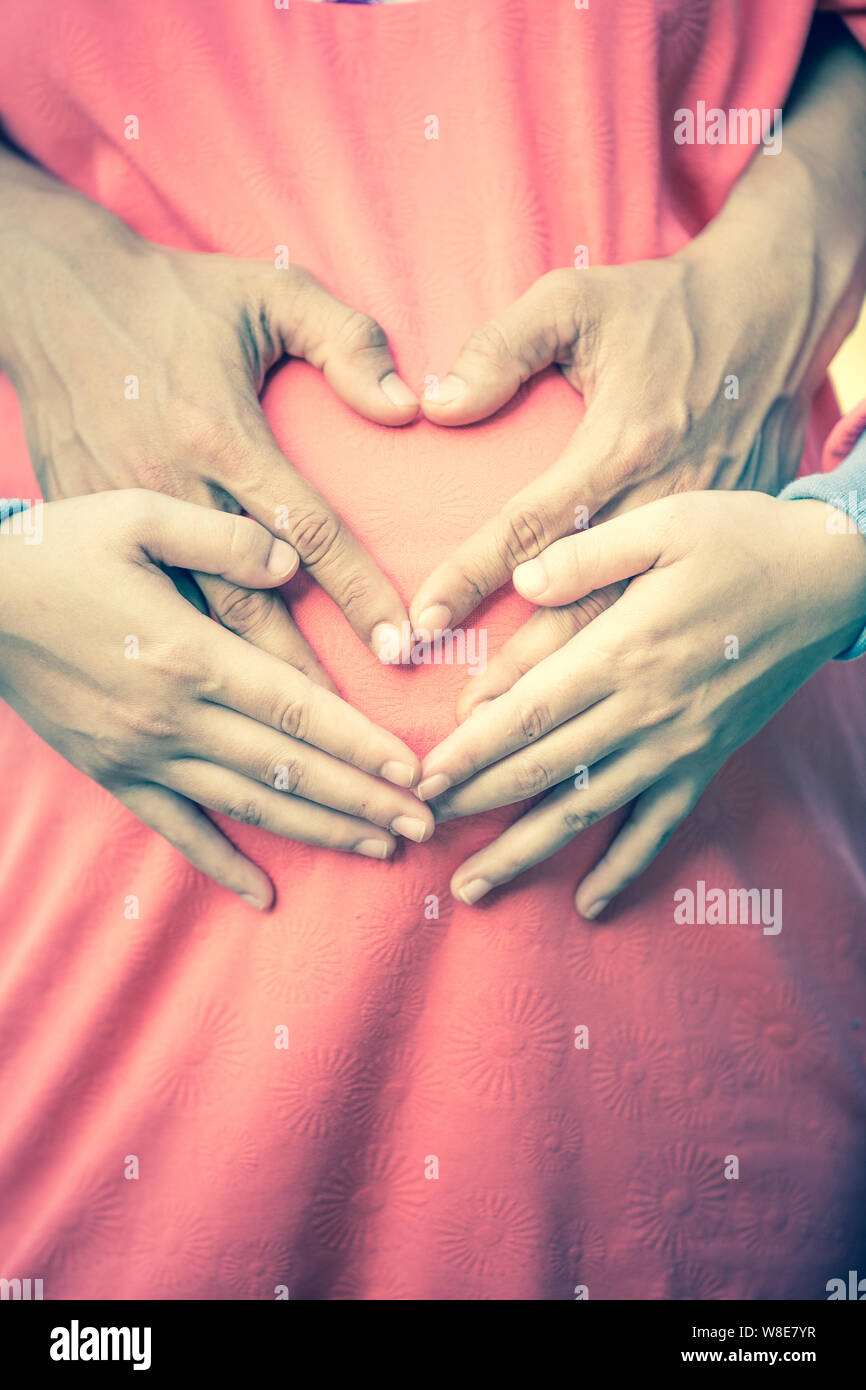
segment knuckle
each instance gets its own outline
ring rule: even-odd
[[[624,630],[624,625],[611,625],[600,633],[590,621],[585,628],[587,646],[591,646],[593,662],[615,677],[619,673],[622,684],[644,678],[646,673],[647,653],[640,639]]]
[[[491,555],[487,565],[483,560],[475,558],[465,560],[460,563],[458,570],[460,584],[468,596],[468,600],[473,608],[483,601],[500,581],[494,577],[497,566],[495,561]]]
[[[152,687],[157,693],[161,713],[165,714],[167,686],[174,692],[194,684],[197,678],[195,657],[184,644],[176,640],[165,640],[160,643],[142,641],[140,661]],[[149,707],[154,714],[157,698],[151,704],[138,706],[141,711]],[[132,709],[127,705],[125,713],[128,718]]]
[[[580,284],[586,280],[585,274],[573,268],[563,267],[557,267],[544,273],[537,282],[538,288],[544,293],[552,297],[573,295]]]
[[[145,479],[144,475],[149,466],[156,470],[162,467],[156,461],[150,460],[136,468],[137,477],[141,480],[142,486],[121,490],[115,494],[115,505],[126,514],[131,521],[162,522],[171,503],[165,501],[162,494],[173,490],[167,485],[163,487],[152,486]]]
[[[352,574],[341,578],[339,592],[335,591],[335,596],[343,613],[350,618],[356,613],[364,611],[369,605],[371,598],[371,589],[360,574]]]
[[[217,614],[223,624],[239,635],[246,636],[261,628],[269,613],[269,606],[262,594],[237,586],[229,586],[216,595],[214,601]]]
[[[553,783],[553,778],[548,768],[539,762],[532,760],[518,760],[514,770],[516,788],[522,798],[528,798],[548,790]]]
[[[561,267],[547,272],[540,278],[536,285],[539,307],[560,348],[570,348],[584,330],[585,313],[581,313],[590,279],[586,270]]]
[[[159,515],[158,504],[148,501],[156,494],[182,498],[188,493],[188,482],[172,459],[157,448],[138,449],[131,460],[134,476],[138,486],[126,491],[132,514],[136,520],[146,520],[157,519]]]
[[[689,483],[685,479],[679,478],[674,486],[684,485],[686,490],[674,490],[666,497],[664,511],[659,517],[659,526],[666,539],[672,539],[684,532],[689,532],[706,520],[706,514],[701,505],[701,494],[688,490]]]
[[[146,545],[156,537],[160,536],[170,521],[170,510],[174,505],[174,499],[183,497],[183,486],[169,469],[158,479],[154,477],[151,485],[143,475],[143,468],[136,464],[136,478],[145,485],[116,491],[93,494],[93,504],[110,507],[109,520],[113,533],[124,536],[136,545]]]
[[[360,311],[353,309],[341,325],[337,337],[338,346],[347,353],[370,351],[380,351],[387,347],[388,342],[386,333],[376,320]]]
[[[280,729],[291,737],[305,742],[308,729],[308,714],[305,702],[297,696],[283,702],[278,711],[276,723]]]
[[[156,742],[165,743],[173,741],[178,735],[178,722],[164,709],[148,704],[128,706],[124,714],[124,723],[127,732],[138,744]]]
[[[225,814],[231,819],[247,825],[257,827],[261,825],[263,817],[260,804],[251,799],[242,799],[230,802],[227,806]]]
[[[268,784],[286,795],[293,795],[298,794],[304,783],[304,770],[299,759],[281,757],[271,762],[266,771],[265,780]]]
[[[598,812],[590,809],[578,810],[574,808],[569,808],[563,813],[562,824],[565,831],[570,835],[575,835],[588,828],[600,819]]]
[[[678,792],[672,799],[670,809],[671,825],[672,831],[691,813],[701,795],[702,787],[701,783],[690,783],[680,788]]]
[[[311,504],[290,508],[286,517],[285,538],[295,549],[306,566],[314,566],[329,556],[340,542],[342,533],[342,521],[337,515],[321,505]]]
[[[93,736],[89,741],[85,756],[79,764],[86,775],[108,790],[112,790],[114,782],[133,769],[140,767],[143,761],[141,748],[126,731],[123,736],[115,736],[107,732],[102,732]]]
[[[716,731],[707,719],[696,719],[688,722],[680,734],[681,757],[688,759],[694,758],[716,744]]]
[[[554,613],[565,612],[564,631],[570,633],[582,629],[603,613],[607,608],[611,607],[627,588],[627,581],[618,581],[611,585],[595,590],[564,610],[550,610]]]
[[[466,343],[464,351],[480,358],[497,368],[501,367],[512,359],[512,352],[502,328],[496,320],[490,320],[474,332]]]
[[[645,732],[662,727],[669,723],[679,711],[678,703],[669,691],[651,687],[646,690],[638,708],[634,712],[633,725],[639,732]]]
[[[232,450],[237,441],[235,433],[224,416],[214,407],[188,403],[182,409],[176,424],[178,442],[185,453],[204,459],[221,459]]]
[[[553,719],[549,709],[539,702],[522,705],[517,712],[516,731],[523,743],[531,743],[536,741],[553,729]]]
[[[505,557],[512,567],[535,557],[550,544],[552,539],[547,521],[536,508],[522,508],[518,511],[506,511],[502,517],[502,543]]]
[[[620,430],[598,461],[597,474],[610,496],[616,496],[653,472],[654,468],[646,444],[646,437],[640,431],[639,426],[627,430]]]

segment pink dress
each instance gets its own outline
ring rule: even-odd
[[[513,808],[442,827],[428,846],[405,845],[389,867],[313,849],[233,825],[230,832],[275,878],[279,903],[265,919],[194,872],[177,853],[38,740],[8,709],[0,711],[0,1061],[0,1277],[43,1277],[46,1298],[219,1298],[571,1299],[580,1285],[594,1298],[815,1298],[862,1261],[866,1100],[866,664],[825,668],[720,775],[650,870],[597,927],[574,916],[572,888],[611,835],[604,822],[478,910],[451,901],[451,871],[517,813]],[[280,243],[337,293],[384,323],[403,374],[420,391],[427,373],[444,371],[466,334],[583,244],[593,264],[664,255],[680,247],[715,213],[752,152],[748,146],[677,146],[672,112],[686,105],[782,107],[806,39],[813,0],[623,0],[579,10],[568,0],[433,0],[382,6],[159,1],[146,5],[30,0],[0,16],[0,114],[14,140],[65,181],[113,208],[143,235],[178,246],[271,258]],[[553,459],[581,416],[580,399],[551,371],[490,422],[451,433],[423,422],[394,432],[357,419],[309,366],[289,363],[268,386],[265,409],[292,460],[331,498],[407,598],[439,558]],[[451,728],[461,667],[382,668],[361,646],[326,596],[302,580],[294,611],[348,698],[423,753]],[[698,883],[783,889],[783,931],[677,926],[673,893]],[[34,496],[15,396],[2,381],[0,494]],[[494,650],[530,611],[505,590],[478,614]],[[813,469],[836,413],[828,392],[817,406],[804,467]],[[139,117],[139,139],[123,138],[127,115]]]

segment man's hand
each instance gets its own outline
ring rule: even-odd
[[[586,528],[592,518],[609,516],[674,492],[714,488],[755,488],[774,492],[793,476],[802,447],[810,395],[777,402],[775,372],[768,382],[766,339],[738,331],[736,304],[728,303],[726,321],[733,326],[725,341],[718,335],[716,285],[691,250],[689,254],[624,266],[549,272],[505,312],[470,338],[437,395],[423,402],[424,413],[437,424],[459,426],[479,420],[501,407],[531,376],[557,363],[572,387],[586,399],[585,417],[560,457],[462,545],[423,582],[409,608],[418,627],[447,627],[459,624],[481,600],[505,583],[518,565],[533,558],[558,539]],[[787,332],[793,313],[790,306],[772,322],[776,334]],[[726,377],[737,373],[739,399],[726,397]],[[742,306],[740,324],[751,321]],[[766,316],[774,307],[766,294]]]
[[[297,550],[302,564],[341,607],[359,637],[374,651],[407,619],[405,606],[389,581],[326,500],[288,461],[272,434],[257,398],[267,372],[284,355],[302,358],[322,371],[335,393],[360,414],[384,426],[402,426],[417,414],[418,402],[397,374],[383,330],[371,319],[333,296],[301,268],[172,250],[142,240],[111,214],[0,148],[0,170],[6,207],[0,219],[4,250],[0,289],[0,360],[19,393],[33,467],[47,501],[115,488],[146,488],[202,505],[246,512]],[[277,596],[201,575],[201,588],[223,624],[325,684],[331,684]]]

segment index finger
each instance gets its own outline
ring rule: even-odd
[[[199,697],[248,715],[262,724],[281,731],[401,787],[412,787],[420,774],[420,761],[401,739],[378,726],[330,690],[321,687],[299,671],[204,618],[207,625],[206,665],[210,676],[199,686]]]
[[[461,622],[482,600],[506,583],[517,566],[533,559],[554,542],[586,526],[589,520],[616,492],[616,469],[614,460],[595,439],[596,427],[583,421],[559,458],[545,473],[515,495],[497,515],[481,527],[425,579],[410,604],[410,615],[416,628],[448,628]]]
[[[295,469],[279,448],[262,414],[256,450],[246,450],[243,458],[236,461],[225,484],[239,504],[254,518],[297,551],[302,564],[342,610],[357,635],[381,659],[393,660],[403,649],[403,634],[408,625],[408,612],[397,591],[336,510],[309,481]]]
[[[591,659],[592,647],[584,630],[518,680],[512,688],[474,713],[424,759],[417,795],[423,800],[435,798],[501,758],[539,740],[561,724],[611,693],[612,686],[605,663]],[[609,612],[597,618],[593,626],[597,629]]]

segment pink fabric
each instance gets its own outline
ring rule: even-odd
[[[0,716],[0,1046],[4,1092],[0,1115],[0,1276],[44,1277],[46,1297],[273,1298],[279,1284],[299,1298],[570,1299],[579,1283],[595,1298],[823,1298],[826,1280],[863,1266],[864,1104],[866,1093],[864,790],[866,783],[866,665],[825,668],[715,780],[690,819],[600,927],[574,917],[571,890],[612,833],[605,822],[479,910],[453,903],[446,888],[455,865],[514,816],[513,809],[446,826],[386,868],[231,827],[278,883],[279,904],[265,920],[211,884],[4,710]],[[405,6],[156,2],[134,6],[30,0],[0,17],[0,102],[10,136],[63,179],[114,208],[144,235],[180,246],[271,257],[280,242],[342,296],[382,320],[410,383],[446,369],[463,336],[584,243],[594,264],[659,255],[676,250],[718,209],[751,150],[673,144],[673,111],[683,105],[782,106],[807,36],[812,0],[625,0],[580,11],[565,0],[428,0]],[[551,372],[493,420],[453,433],[422,423],[393,432],[357,419],[306,365],[290,364],[268,386],[265,409],[292,459],[331,497],[407,597],[439,558],[552,459],[581,416],[577,396]],[[423,752],[451,728],[460,668],[380,668],[317,588],[297,584],[296,615],[349,698]],[[783,931],[675,925],[673,893],[697,883],[783,889]],[[35,493],[12,388],[1,383],[2,494]],[[478,614],[496,648],[529,611],[508,591]],[[835,407],[824,394],[803,465],[814,470]],[[126,115],[139,116],[140,140],[124,140]],[[439,140],[424,138],[428,115],[439,117]],[[124,1177],[127,1155],[138,1156],[140,1178]],[[725,1179],[727,1155],[739,1158],[739,1179]]]

